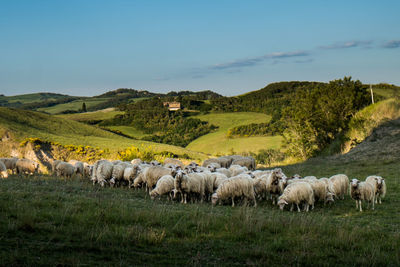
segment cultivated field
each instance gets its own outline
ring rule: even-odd
[[[79,113],[67,114],[55,115],[58,117],[62,118],[69,119],[80,122],[95,121],[101,120],[110,119],[116,116],[117,115],[123,114],[123,112],[115,110],[115,108],[109,108],[101,110],[92,112]]]
[[[187,149],[213,155],[222,154],[220,155],[247,152],[257,152],[261,149],[280,149],[282,138],[281,136],[261,137],[245,137],[229,139],[227,135],[229,129],[237,126],[250,124],[253,123],[264,123],[269,121],[272,118],[266,114],[249,112],[239,112],[237,113],[215,113],[204,115],[199,115],[194,117],[211,123],[219,127],[216,132],[210,133],[199,138],[190,143],[187,147]]]
[[[92,185],[86,180],[74,179],[66,181],[57,178],[42,176],[30,178],[12,177],[0,180],[0,265],[184,265],[188,264],[201,266],[208,265],[315,265],[334,266],[341,265],[400,266],[400,215],[400,188],[397,161],[344,163],[338,160],[326,159],[317,159],[305,163],[282,167],[287,176],[297,173],[304,175],[329,176],[339,173],[346,173],[350,178],[357,177],[362,179],[371,174],[382,175],[387,181],[388,193],[382,205],[377,205],[375,212],[368,209],[361,213],[356,210],[354,202],[349,197],[330,206],[317,204],[314,210],[307,213],[280,211],[268,202],[259,203],[258,208],[248,207],[212,206],[208,203],[200,204],[187,204],[169,203],[165,200],[151,201],[144,192],[123,188],[102,188]]]

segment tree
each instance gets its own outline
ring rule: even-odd
[[[87,110],[85,102],[82,103],[82,109],[81,107],[82,112],[87,112]]]

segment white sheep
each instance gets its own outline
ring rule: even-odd
[[[288,185],[295,183],[304,182],[309,183],[313,189],[315,201],[323,201],[324,203],[325,204],[329,202],[334,202],[334,194],[329,190],[328,185],[324,180],[304,178],[305,179],[292,179],[288,181]]]
[[[76,160],[71,160],[67,162],[74,166],[75,172],[76,175],[80,174],[82,178],[83,176],[84,178],[84,166],[83,162]]]
[[[112,174],[111,178],[109,182],[111,187],[112,187],[116,185],[120,185],[124,178],[124,171],[127,167],[131,167],[133,166],[129,163],[131,162],[122,162],[114,165]]]
[[[199,173],[192,173],[186,174],[182,171],[178,171],[175,177],[174,185],[175,193],[174,197],[176,197],[176,193],[179,192],[182,196],[182,200],[181,202],[185,204],[187,203],[187,196],[190,195],[197,195],[202,203],[203,201],[205,189],[205,180],[203,175]]]
[[[234,203],[235,197],[244,197],[245,201],[252,200],[256,208],[257,204],[254,191],[254,183],[253,179],[249,176],[245,174],[241,174],[241,175],[229,178],[222,182],[219,186],[216,191],[212,196],[212,204],[215,205],[219,202],[231,199],[232,203],[232,208],[236,204]]]
[[[39,166],[39,164],[31,160],[27,159],[18,159],[16,165],[17,173],[20,174],[26,174],[26,175],[30,174],[32,175],[38,172]]]
[[[130,188],[133,186],[134,180],[140,171],[140,169],[139,165],[132,165],[134,166],[125,168],[123,176],[123,178],[127,183],[128,181],[128,188]]]
[[[11,174],[15,174],[16,172],[16,163],[18,160],[18,158],[17,157],[14,157],[10,158],[0,158],[0,161],[2,161],[6,167],[6,169],[11,171]]]
[[[265,175],[269,175],[272,171],[273,170],[268,170],[260,171],[262,170],[257,170],[252,172],[255,177],[256,178],[260,178]]]
[[[267,193],[271,196],[273,205],[275,204],[278,199],[278,198],[283,192],[287,184],[287,178],[284,174],[280,168],[275,168],[272,172],[261,177],[261,178],[266,179],[266,187]]]
[[[69,163],[65,162],[61,162],[57,165],[56,170],[56,175],[59,177],[70,178],[74,175],[75,171],[75,169],[73,165]]]
[[[384,178],[380,177],[382,176],[378,176],[372,175],[374,176],[368,176],[365,181],[373,185],[375,194],[375,203],[377,203],[381,204],[382,202],[382,198],[385,197],[386,193],[386,184]]]
[[[64,162],[60,160],[52,160],[51,163],[51,170],[53,175],[57,174],[56,173],[56,168],[59,163]]]
[[[278,200],[278,204],[281,210],[283,210],[285,205],[292,204],[291,209],[292,212],[293,208],[293,204],[296,204],[299,213],[300,209],[299,205],[304,202],[305,206],[304,210],[307,212],[309,211],[309,206],[314,206],[314,193],[312,187],[309,183],[305,182],[298,182],[289,185],[284,189],[283,193]]]
[[[84,169],[84,177],[91,177],[92,175],[93,167],[94,166],[89,164],[85,162],[83,163]]]
[[[140,165],[140,169],[139,172],[134,180],[133,185],[134,188],[138,188],[143,186],[142,185],[144,184],[144,177],[145,173],[149,167],[148,166],[144,166]]]
[[[146,183],[146,192],[151,190],[155,186],[157,182],[162,176],[167,175],[172,175],[174,172],[175,171],[168,168],[165,168],[161,166],[150,166],[144,173],[143,182]]]
[[[107,182],[111,179],[112,173],[114,166],[114,164],[106,160],[104,160],[99,163],[96,169],[96,180],[103,188]]]
[[[244,173],[248,171],[248,168],[240,165],[232,164],[229,168],[229,170],[231,174],[232,178],[234,176],[240,175],[238,174]]]
[[[142,163],[142,160],[138,158],[131,160],[130,164],[131,163],[133,165],[138,165]]]
[[[182,170],[185,166],[180,160],[172,158],[166,158],[163,163],[165,164],[163,165],[170,164],[176,165],[179,166]]]
[[[255,170],[256,166],[256,163],[254,158],[250,157],[244,157],[237,159],[233,160],[231,164],[234,165],[239,165],[245,167],[249,170]]]
[[[350,197],[356,201],[356,207],[357,209],[359,205],[359,209],[361,213],[362,211],[362,201],[367,201],[368,203],[368,207],[370,202],[372,202],[372,210],[374,210],[375,196],[375,192],[374,187],[371,183],[365,182],[361,182],[357,179],[352,179],[350,189]]]
[[[348,193],[349,181],[348,177],[344,174],[338,174],[329,178],[329,179],[332,183],[332,188],[334,191],[334,193],[337,198],[341,197],[343,200],[345,196]]]
[[[218,168],[220,169],[216,169],[216,172],[223,174],[228,177],[228,178],[232,176],[230,171],[228,169],[224,168]]]
[[[172,200],[172,191],[174,188],[174,178],[170,175],[164,175],[158,180],[154,189],[149,193],[152,200],[153,200],[157,197],[161,198],[162,195],[168,195],[168,199],[171,200]]]
[[[93,166],[92,171],[92,176],[91,181],[93,182],[93,186],[98,180],[97,179],[97,170],[101,163],[102,164],[103,162],[107,162],[107,160],[98,160],[98,162],[97,160]]]
[[[0,177],[3,178],[8,178],[8,174],[6,166],[3,162],[4,161],[0,161]]]

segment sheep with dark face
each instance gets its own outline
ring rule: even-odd
[[[371,184],[367,182],[362,182],[357,179],[352,179],[350,186],[350,197],[356,201],[356,207],[357,209],[359,205],[360,212],[362,212],[362,201],[364,201],[368,202],[368,207],[370,202],[371,204],[372,202],[372,210],[374,210],[375,197],[375,193],[374,186]]]
[[[280,168],[275,168],[271,173],[261,177],[266,180],[266,187],[267,193],[271,196],[273,203],[274,204],[275,204],[278,198],[283,192],[287,184],[287,180],[286,177]]]

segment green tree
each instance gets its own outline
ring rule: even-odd
[[[81,107],[82,112],[87,112],[87,110],[85,102],[82,103],[82,109]]]

